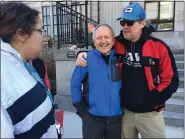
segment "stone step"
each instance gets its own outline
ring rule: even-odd
[[[165,125],[168,126],[180,127],[184,127],[184,113],[180,113],[172,112],[163,111],[164,121],[165,119]]]
[[[184,61],[176,61],[177,68],[180,69],[184,69]]]
[[[178,88],[177,92],[175,92],[172,96],[173,99],[184,99],[184,88]]]
[[[172,96],[171,98],[174,99],[179,99],[184,100],[184,93],[180,92],[175,92]]]
[[[167,102],[166,100],[165,107],[165,111],[170,112],[184,113],[184,100],[182,99],[178,99],[170,98]]]
[[[174,55],[179,54],[184,54],[184,49],[173,49],[172,52]]]
[[[180,86],[177,90],[177,92],[182,93],[184,93],[184,88],[180,88]]]
[[[184,88],[184,78],[181,78],[180,76],[179,80],[180,80],[179,84],[179,88]]]
[[[184,69],[178,69],[179,76],[183,77],[184,79]]]
[[[176,61],[184,61],[184,54],[174,54],[174,57]]]

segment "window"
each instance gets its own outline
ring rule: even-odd
[[[56,9],[56,5],[54,5],[53,8],[53,36],[57,36],[57,22]]]
[[[60,27],[59,32],[60,30],[59,34],[64,34],[67,33],[68,29],[70,28],[69,23],[70,23],[70,19],[71,15],[68,13],[61,10],[59,10],[59,29]],[[57,11],[56,6],[56,5],[53,5],[53,34],[56,38],[57,34],[57,16],[56,9]],[[61,32],[62,30],[62,33]]]
[[[146,1],[145,3],[146,19],[151,21],[152,24],[156,30],[157,31],[173,31],[174,29],[174,16],[175,6],[175,2],[166,2],[154,1],[156,2],[152,1],[153,2]]]
[[[50,7],[48,6],[43,6],[42,9],[43,20],[45,33],[46,36],[51,36],[51,32],[50,31],[51,27],[50,20]]]

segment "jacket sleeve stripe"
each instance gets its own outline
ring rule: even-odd
[[[116,54],[125,54],[125,49],[124,45],[119,42],[115,39],[114,43],[114,47],[115,47]]]
[[[163,42],[159,40],[155,41],[149,40],[144,44],[143,51],[143,56],[149,56],[152,58],[156,58],[160,59],[159,65],[159,69],[160,83],[157,87],[153,88],[154,84],[153,82],[153,78],[151,72],[151,68],[150,70],[148,69],[152,67],[145,67],[146,79],[147,77],[148,85],[151,92],[153,89],[157,89],[158,92],[164,92],[162,91],[170,86],[175,86],[173,87],[172,87],[174,91],[170,91],[169,89],[169,91],[174,93],[177,89],[178,87],[178,80],[175,84],[175,80],[172,79],[177,78],[178,78],[178,75],[176,66],[174,58],[172,53],[168,46]]]
[[[162,81],[161,86],[159,86],[162,92],[168,94],[166,97],[170,97],[172,94],[176,92],[179,86],[179,77],[175,61],[174,57],[170,49],[164,42],[160,41],[159,42],[161,46],[161,48],[165,49],[166,51],[166,57],[164,57],[164,61],[161,63],[162,65],[161,67],[163,68],[165,73],[160,77],[162,77]],[[168,85],[167,86],[166,81],[168,81]],[[160,54],[162,55],[162,51]],[[163,98],[166,99],[168,98]]]
[[[161,59],[160,57],[159,69],[161,82],[159,86],[158,84],[157,90],[160,92],[164,89],[169,85],[170,85],[171,82],[174,74],[173,71],[170,57],[169,57],[167,48],[161,43],[159,41],[158,46],[159,44],[159,50],[160,48],[159,52]]]
[[[47,94],[44,89],[40,83],[37,83],[34,87],[21,97],[17,100],[16,100],[14,104],[7,108],[7,112],[8,112],[12,120],[13,124],[14,125],[23,120],[26,116],[37,108],[44,102],[47,97]],[[34,103],[31,102],[34,98]],[[32,104],[31,106],[30,103],[32,103]],[[39,98],[38,96],[39,94]]]
[[[51,126],[55,124],[54,116],[53,112],[54,114],[54,109],[51,109],[49,113],[40,121],[33,126],[30,130],[21,134],[19,134],[15,135],[15,139],[21,139],[36,138],[34,139],[38,138],[37,139],[42,137],[44,134],[48,132],[48,130],[50,127]],[[52,120],[49,119],[54,119]]]

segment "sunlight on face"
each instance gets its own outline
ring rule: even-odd
[[[25,55],[26,59],[33,59],[37,57],[37,55],[38,57],[41,51],[42,51],[43,43],[43,36],[41,30],[43,30],[43,23],[40,17],[38,17],[37,20],[37,22],[35,27],[31,35],[31,37],[30,35],[24,45],[25,47]]]
[[[98,50],[104,55],[109,55],[111,51],[111,49],[114,44],[114,37],[112,35],[111,31],[108,27],[104,26],[99,27],[96,31],[95,34],[94,42],[97,50]]]

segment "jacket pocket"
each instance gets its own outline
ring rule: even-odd
[[[112,82],[116,82],[120,80],[121,80],[121,74],[119,66],[119,64],[118,64],[116,59],[112,59],[111,62],[110,66],[111,70],[111,80]]]
[[[165,104],[165,102],[172,96],[170,95],[165,92],[158,92],[157,89],[155,89],[153,90],[149,92],[148,91],[147,99],[146,97],[147,102],[149,105],[156,106]]]

